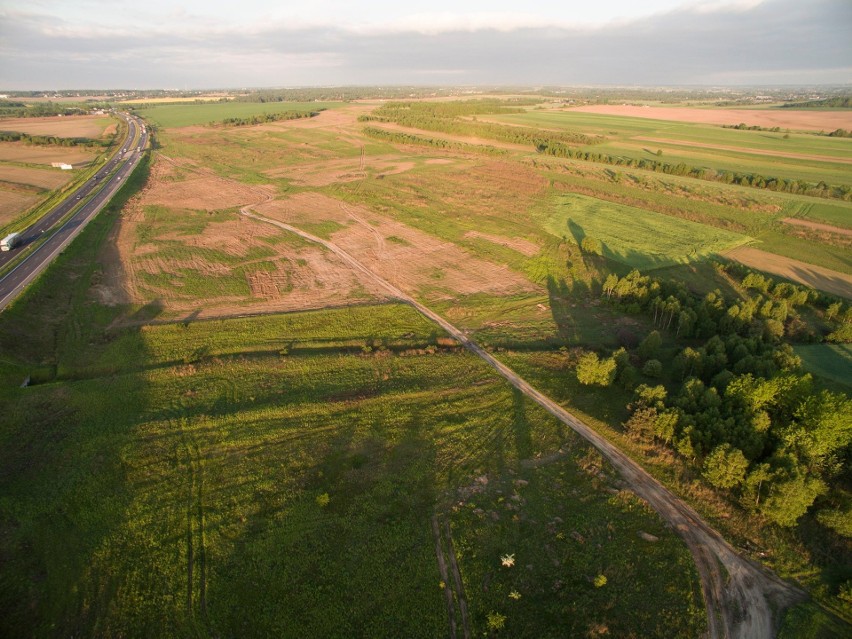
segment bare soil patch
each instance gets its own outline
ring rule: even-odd
[[[38,118],[10,118],[0,120],[0,130],[12,131],[31,134],[64,137],[80,137],[96,139],[100,137],[104,131],[113,121],[109,116],[93,115],[81,115],[77,116],[57,116]]]
[[[162,318],[177,317],[193,312],[198,317],[214,317],[248,313],[300,310],[387,299],[387,295],[373,281],[344,264],[332,253],[315,246],[298,247],[274,240],[282,231],[243,216],[210,222],[197,234],[183,235],[162,223],[162,214],[158,214],[158,232],[152,235],[151,228],[145,217],[144,205],[158,204],[175,210],[175,221],[180,222],[178,210],[220,208],[267,200],[270,192],[264,187],[248,186],[213,176],[182,161],[169,159],[155,163],[148,185],[126,208],[101,259],[106,265],[104,277],[95,289],[98,300],[108,304],[132,303],[143,304],[157,300],[163,307]],[[206,278],[233,281],[244,279],[250,293],[244,296],[229,294],[211,294],[203,299],[184,291],[180,276],[181,272],[190,272]],[[169,254],[174,241],[196,250],[190,257]],[[213,189],[216,203],[209,207],[211,200],[198,190]],[[216,261],[216,256],[223,253],[238,260]],[[175,175],[191,177],[177,182],[170,181]],[[143,228],[148,241],[138,242]],[[250,258],[259,248],[264,257]]]
[[[477,293],[508,294],[536,290],[536,286],[505,266],[489,262],[473,255],[453,243],[445,241],[359,206],[354,206],[320,194],[300,194],[292,198],[271,202],[254,207],[261,215],[294,225],[331,221],[347,225],[332,233],[331,238],[335,244],[360,261],[368,268],[404,291],[415,293],[434,299],[450,299],[458,295]],[[392,236],[404,241],[385,241]]]
[[[852,229],[844,228],[797,218],[785,218],[780,221],[787,224],[804,227],[815,230],[837,234],[849,237],[852,237]]]
[[[90,150],[76,147],[43,146],[29,145],[18,142],[1,142],[0,147],[0,161],[6,161],[49,165],[53,162],[62,162],[74,165],[76,167],[87,164],[97,155]]]
[[[377,177],[401,173],[412,170],[416,165],[413,161],[403,159],[398,156],[391,155],[387,156],[372,156],[345,158],[336,160],[326,160],[273,169],[263,173],[272,178],[284,178],[291,179],[294,183],[307,186],[326,186],[334,183],[349,182],[364,178],[370,173],[374,173]]]
[[[592,105],[571,108],[570,111],[634,117],[682,122],[724,125],[733,125],[744,123],[750,126],[775,127],[812,131],[832,131],[839,128],[852,129],[852,111],[830,111],[785,109],[763,110],[737,109],[708,109],[665,107],[651,107],[627,105]]]
[[[5,225],[11,223],[19,213],[21,213],[29,208],[41,199],[40,195],[32,193],[14,191],[0,188],[0,225]]]
[[[639,136],[631,139],[670,145],[702,149],[723,150],[748,154],[795,159],[815,160],[818,161],[852,164],[852,157],[848,158],[810,154],[792,153],[787,152],[722,145],[700,142],[694,142],[661,138],[645,137]]]
[[[463,236],[466,237],[483,239],[490,242],[510,248],[527,256],[532,256],[538,253],[540,249],[539,246],[527,240],[520,238],[508,238],[491,235],[475,231],[469,231]]]
[[[0,180],[39,187],[47,189],[55,189],[60,187],[67,183],[72,177],[70,172],[57,169],[42,169],[14,166],[0,165]]]
[[[753,268],[777,275],[823,291],[847,298],[852,300],[852,276],[763,251],[755,248],[744,246],[728,252],[725,256]]]
[[[166,206],[170,208],[180,208],[200,210],[220,210],[239,206],[255,202],[275,191],[273,186],[252,186],[217,176],[213,172],[206,169],[195,169],[189,164],[168,160],[156,163],[141,203]]]

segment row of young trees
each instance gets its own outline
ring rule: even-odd
[[[398,131],[391,131],[374,127],[365,127],[362,132],[372,138],[393,143],[404,144],[412,144],[456,151],[467,152],[485,153],[491,155],[505,155],[508,151],[491,146],[470,144],[442,139],[425,137]]]
[[[14,142],[19,141],[26,144],[37,145],[47,145],[68,147],[75,146],[107,146],[110,142],[77,137],[73,138],[56,136],[34,135],[18,132],[4,131],[0,131],[0,142]]]
[[[536,128],[503,125],[476,121],[475,116],[480,115],[523,113],[524,109],[514,106],[507,106],[507,101],[495,100],[473,100],[453,102],[392,102],[382,106],[369,115],[360,116],[358,120],[366,122],[372,121],[391,122],[410,127],[451,134],[480,137],[508,143],[530,145],[537,144],[543,132]],[[549,133],[550,138],[562,144],[575,144],[589,145],[603,142],[605,138],[566,131]]]
[[[536,150],[540,153],[553,156],[646,170],[669,175],[685,176],[697,179],[790,193],[848,201],[852,201],[852,185],[829,185],[823,181],[813,183],[798,179],[769,177],[757,174],[690,166],[683,163],[672,164],[663,161],[646,158],[639,159],[578,149],[549,138],[536,140]]]
[[[272,122],[314,117],[318,115],[323,109],[318,109],[320,110],[307,112],[303,111],[288,111],[277,113],[267,113],[244,117],[235,117],[227,118],[219,122],[210,122],[211,125],[221,124],[228,127],[248,126]]]
[[[78,106],[71,104],[59,104],[51,102],[43,102],[28,104],[18,101],[0,100],[0,117],[12,117],[16,118],[27,117],[45,117],[61,115],[80,115],[88,113],[95,106],[91,105]]]
[[[605,359],[591,352],[580,359],[576,371],[579,382],[605,386],[616,382],[635,391],[625,429],[632,438],[667,446],[700,469],[708,482],[781,526],[791,526],[844,475],[848,478],[852,439],[852,401],[844,394],[815,389],[811,375],[801,373],[801,362],[784,338],[785,328],[795,319],[797,307],[809,305],[838,331],[852,324],[852,308],[838,300],[831,300],[814,291],[786,283],[775,283],[759,274],[747,273],[740,283],[757,294],[729,301],[717,291],[698,299],[678,284],[663,282],[634,271],[622,278],[612,274],[604,283],[602,297],[626,311],[647,314],[656,328],[629,354],[623,347]],[[817,519],[840,534],[852,537],[852,514],[841,508],[823,507]],[[659,378],[667,368],[670,386],[637,384],[639,367],[646,377]],[[682,345],[675,356],[660,357],[665,332]]]

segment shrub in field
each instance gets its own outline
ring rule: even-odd
[[[507,617],[497,612],[490,612],[487,617],[487,621],[488,629],[493,632],[498,631],[504,628]]]
[[[615,378],[617,370],[617,362],[612,358],[608,358],[601,360],[596,353],[587,353],[580,358],[577,368],[577,378],[580,383],[586,385],[596,385],[605,387],[611,385]]]

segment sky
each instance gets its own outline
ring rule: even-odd
[[[350,85],[646,85],[705,85],[852,84],[852,0],[513,0],[345,0],[229,0],[0,0],[0,90],[50,90],[110,88],[143,89],[181,89]]]

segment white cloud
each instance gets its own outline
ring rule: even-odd
[[[397,12],[378,23],[352,22],[340,27],[324,25],[308,15],[293,21],[280,14],[269,19],[227,23],[209,16],[195,21],[195,9],[134,27],[106,28],[102,22],[83,22],[13,10],[0,11],[0,89],[93,86],[92,77],[102,86],[255,86],[288,84],[465,83],[494,84],[674,84],[850,82],[852,3],[847,0],[779,0],[701,3],[701,9],[671,0],[680,9],[614,23],[592,25],[541,19],[530,2],[529,11],[506,11],[498,1],[493,11],[435,11],[412,13]]]

